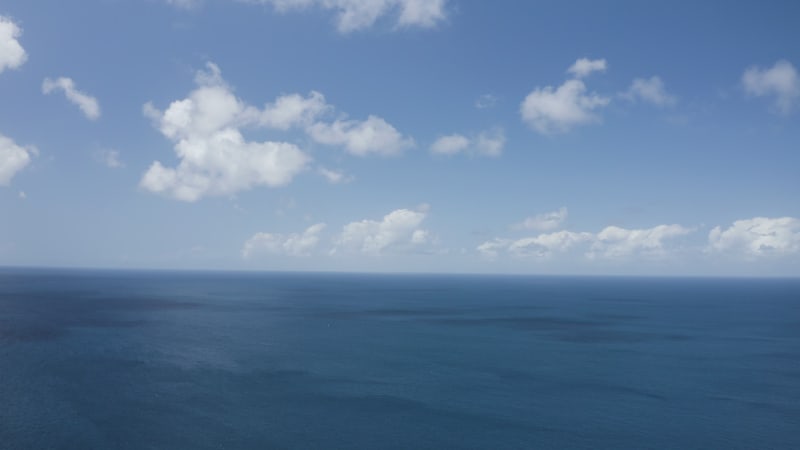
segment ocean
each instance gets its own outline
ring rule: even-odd
[[[690,448],[800,448],[800,279],[743,279],[249,273],[1,269],[0,274],[0,449],[373,449]]]

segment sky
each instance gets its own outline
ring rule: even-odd
[[[800,276],[800,3],[792,1],[692,2],[626,1],[316,0],[4,0],[0,5],[0,266],[175,269],[628,275]]]

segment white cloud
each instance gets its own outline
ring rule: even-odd
[[[12,139],[0,134],[0,186],[8,186],[15,175],[29,164],[31,160],[31,156],[37,154],[36,148],[30,147],[23,147],[16,144]]]
[[[765,69],[755,66],[748,68],[742,76],[742,83],[745,90],[748,94],[761,97],[774,97],[774,108],[780,114],[789,114],[800,96],[800,78],[794,66],[786,60],[780,60],[771,68]]]
[[[23,191],[19,191],[18,196],[19,199],[23,200],[27,199],[27,194]]]
[[[323,231],[326,226],[324,223],[318,223],[309,227],[302,233],[293,233],[286,235],[260,232],[255,234],[245,242],[242,251],[243,258],[249,258],[260,253],[264,253],[276,255],[301,256],[308,256],[316,247],[320,239],[319,235]]]
[[[584,232],[574,232],[564,230],[555,232],[542,234],[536,236],[523,238],[514,240],[502,238],[496,238],[481,244],[476,248],[481,254],[492,259],[498,257],[501,252],[506,252],[515,257],[526,257],[547,258],[556,253],[562,253],[567,251],[579,244],[593,241],[594,236],[590,233]]]
[[[49,94],[57,90],[63,91],[67,99],[72,103],[78,106],[87,118],[94,121],[100,117],[100,107],[97,99],[77,89],[73,80],[66,77],[61,77],[55,80],[45,78],[42,85],[42,93]]]
[[[481,132],[477,137],[475,144],[475,147],[478,153],[482,155],[495,157],[501,155],[506,141],[505,137],[504,130],[500,128],[494,128],[490,130]]]
[[[512,240],[500,238],[496,238],[485,242],[479,245],[477,249],[481,254],[488,258],[493,259],[498,257],[500,252],[507,250],[510,243],[513,242]]]
[[[565,221],[568,216],[568,211],[566,207],[561,207],[558,210],[544,213],[531,217],[526,218],[523,222],[513,225],[512,228],[517,229],[529,229],[543,231],[547,231],[557,229]]]
[[[148,103],[144,108],[144,113],[153,120],[155,124],[165,136],[174,142],[174,149],[181,161],[176,168],[166,168],[158,161],[154,162],[141,179],[141,186],[150,191],[167,195],[183,201],[195,201],[207,195],[227,195],[261,185],[272,187],[286,185],[299,173],[304,170],[311,159],[294,144],[283,142],[256,142],[245,140],[239,128],[261,117],[236,97],[221,77],[220,69],[212,63],[208,63],[207,70],[198,72],[196,79],[197,87],[186,99],[174,101],[163,113]]]
[[[498,100],[497,96],[490,94],[484,94],[479,97],[475,102],[475,107],[478,109],[484,109],[491,108],[495,106]]]
[[[306,126],[311,125],[315,118],[334,108],[327,104],[324,96],[320,92],[313,91],[306,97],[296,94],[285,95],[280,97],[273,103],[265,105],[265,108],[261,111],[254,109],[248,110],[248,114],[253,114],[256,121],[261,125],[270,128],[285,130],[297,126]]]
[[[648,79],[640,78],[634,79],[628,91],[622,94],[622,97],[632,101],[643,101],[661,107],[674,105],[677,101],[675,97],[666,92],[663,82],[658,76],[654,76]]]
[[[715,252],[738,253],[748,257],[791,254],[800,252],[800,219],[789,217],[774,218],[756,217],[751,219],[737,220],[729,227],[723,230],[719,225],[709,232],[709,250]]]
[[[676,224],[671,225],[660,225],[646,229],[627,229],[615,226],[607,227],[597,234],[590,252],[586,255],[592,258],[600,257],[607,258],[623,258],[633,256],[658,257],[665,256],[664,240],[686,235],[693,230]]]
[[[595,122],[600,119],[591,111],[606,106],[611,99],[595,94],[586,94],[586,87],[581,80],[572,79],[566,81],[556,89],[551,86],[534,89],[523,101],[520,108],[522,119],[537,131],[543,134],[550,134],[560,132],[565,132],[575,126]]]
[[[18,40],[22,33],[22,29],[9,18],[1,15],[0,16],[0,74],[7,69],[15,69],[21,66],[27,59],[27,55],[24,49],[21,45]]]
[[[317,172],[325,178],[329,183],[334,184],[346,183],[351,182],[353,178],[340,171],[333,170],[323,167],[319,167]]]
[[[317,122],[307,128],[307,132],[317,142],[328,145],[341,145],[350,154],[358,156],[365,156],[370,154],[387,155],[399,154],[405,149],[415,146],[412,138],[404,136],[382,118],[370,114],[366,120],[361,121],[341,119],[330,123]]]
[[[298,174],[307,168],[311,158],[293,143],[272,141],[254,142],[246,140],[241,131],[242,127],[259,127],[278,130],[301,129],[313,140],[321,144],[341,146],[350,154],[361,156],[371,154],[392,155],[414,145],[413,138],[404,136],[382,118],[371,115],[364,121],[350,120],[342,112],[334,122],[323,121],[321,117],[336,110],[321,93],[313,91],[305,97],[298,94],[283,95],[261,109],[247,104],[236,96],[222,77],[220,69],[214,63],[208,63],[206,69],[198,72],[195,78],[196,88],[185,99],[172,102],[163,113],[147,102],[143,110],[163,135],[173,141],[180,162],[177,168],[166,168],[161,162],[155,161],[142,179],[141,187],[185,201],[195,201],[206,195],[226,195],[263,185],[272,187],[286,185]],[[330,180],[337,178],[333,172],[320,172]]]
[[[454,155],[462,152],[466,152],[486,156],[496,157],[501,155],[506,141],[503,128],[491,128],[493,129],[483,131],[473,138],[469,138],[458,133],[439,137],[430,147],[430,151],[435,154],[444,155]]]
[[[425,28],[432,28],[446,19],[446,0],[399,0],[401,10],[397,25],[411,27],[417,26]]]
[[[577,244],[591,241],[593,237],[592,233],[582,232],[574,232],[564,230],[551,233],[543,234],[533,237],[519,239],[510,243],[507,250],[512,254],[518,256],[526,256],[547,257],[551,256],[553,252],[564,252],[571,248]]]
[[[391,212],[378,221],[374,220],[364,220],[350,223],[344,226],[340,235],[336,238],[333,253],[340,250],[359,252],[370,255],[377,255],[387,250],[392,249],[402,250],[428,242],[430,238],[429,233],[419,227],[427,215],[427,208],[422,207],[418,210],[400,209]]]
[[[665,241],[690,233],[693,230],[677,225],[660,225],[647,229],[626,229],[614,226],[607,227],[598,233],[568,231],[564,230],[516,239],[496,238],[480,244],[477,249],[481,254],[492,259],[504,253],[517,257],[549,258],[556,253],[564,253],[583,245],[586,258],[590,260],[602,258],[620,259],[633,258],[657,258],[669,255],[669,249],[664,245]],[[552,226],[547,221],[543,221],[544,226]],[[556,216],[556,212],[550,214]],[[564,207],[564,217],[566,212]]]
[[[591,60],[587,58],[580,58],[566,71],[577,78],[582,78],[587,76],[596,71],[599,72],[605,72],[607,68],[607,63],[605,59]]]
[[[397,14],[397,28],[410,27],[432,28],[436,26],[447,18],[446,7],[447,0],[244,0],[253,3],[270,4],[277,10],[283,12],[295,9],[319,8],[334,11],[336,15],[337,30],[342,33],[347,33],[371,27],[381,18],[391,14]]]
[[[430,149],[434,154],[449,155],[453,155],[465,150],[470,146],[470,140],[461,134],[453,134],[440,137],[431,145]]]

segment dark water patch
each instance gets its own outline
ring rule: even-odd
[[[606,321],[567,318],[559,317],[490,317],[486,318],[459,318],[433,319],[428,321],[435,324],[455,326],[465,326],[469,327],[476,326],[488,326],[509,328],[519,330],[542,331],[549,331],[588,327],[595,327],[609,325]]]
[[[689,341],[693,337],[683,334],[663,334],[651,332],[602,329],[585,330],[557,335],[556,337],[565,342],[589,344],[628,343],[639,343],[651,341]]]
[[[652,301],[647,299],[639,298],[612,297],[595,297],[590,299],[591,301],[596,302],[620,303],[627,304],[645,304],[652,303]]]
[[[767,401],[757,400],[736,396],[711,396],[710,399],[733,403],[744,406],[749,409],[751,409],[753,414],[757,414],[762,411],[774,414],[795,424],[800,425],[800,405],[788,402],[783,399],[776,401]]]
[[[602,313],[594,312],[592,313],[586,314],[586,317],[590,319],[594,319],[610,321],[623,322],[639,321],[646,318],[646,316],[633,314],[615,313]]]
[[[589,395],[596,395],[600,393],[604,395],[618,396],[620,401],[625,401],[623,397],[638,397],[652,400],[663,401],[667,400],[667,397],[649,390],[634,387],[615,384],[590,381],[577,382],[558,384],[554,388],[559,390],[561,389],[580,394]]]
[[[370,319],[375,318],[382,319],[419,319],[443,317],[484,316],[489,313],[497,314],[503,312],[526,312],[547,309],[547,307],[536,305],[530,305],[514,307],[501,306],[493,307],[476,307],[462,306],[457,304],[450,307],[419,307],[363,309],[351,308],[330,309],[323,306],[312,315],[322,318],[341,319]]]
[[[35,341],[55,339],[65,335],[70,329],[80,327],[116,328],[135,327],[144,325],[153,319],[136,316],[144,313],[151,314],[164,311],[196,309],[201,307],[200,303],[155,299],[123,298],[93,298],[75,297],[67,295],[60,297],[54,294],[16,295],[0,295],[0,341]]]

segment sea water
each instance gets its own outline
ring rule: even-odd
[[[193,449],[338,448],[342,449],[479,448],[800,448],[800,279],[731,279],[319,274],[99,271],[4,269],[0,271],[0,449]]]

